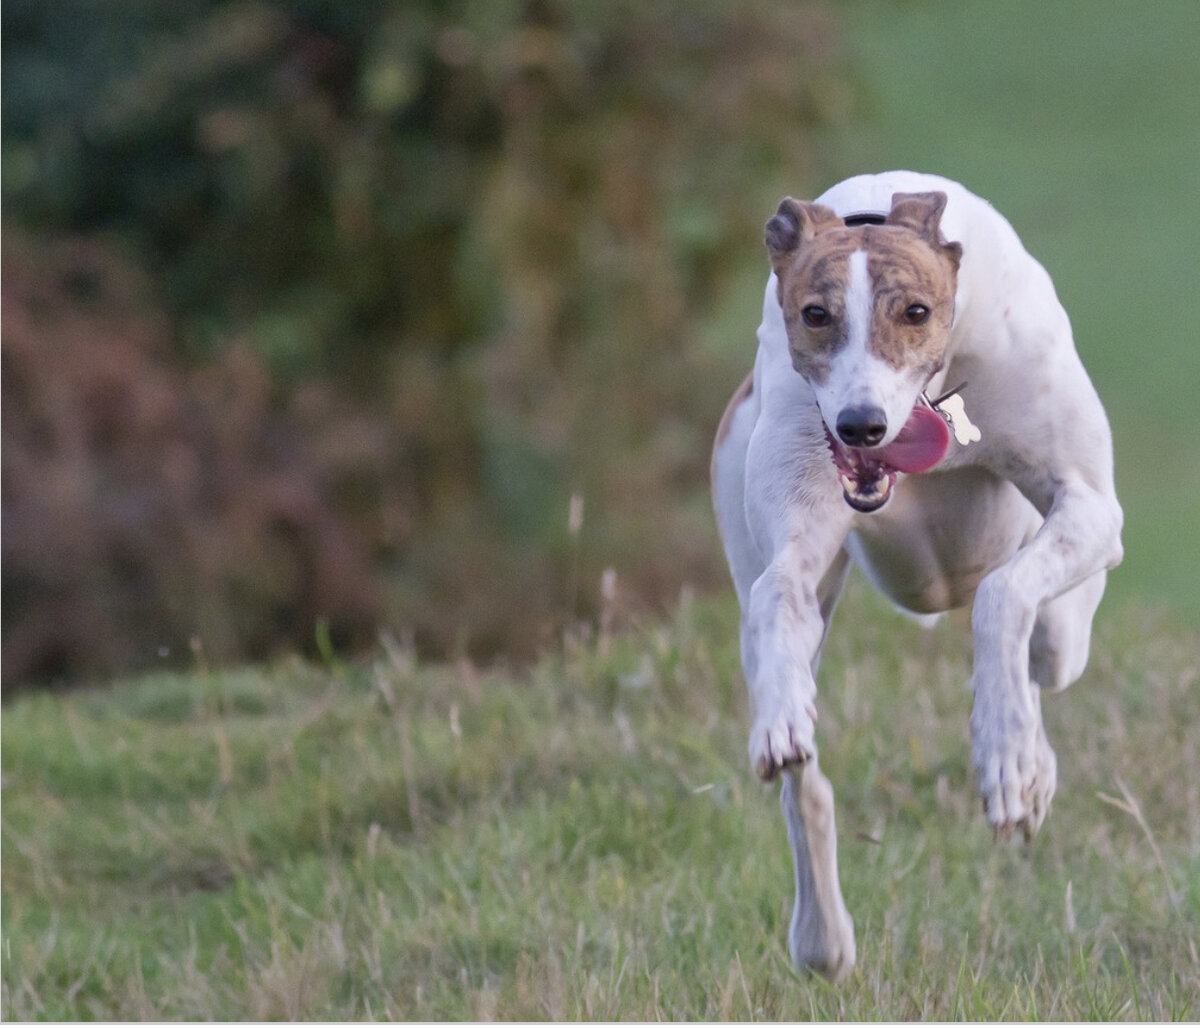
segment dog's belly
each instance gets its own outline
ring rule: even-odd
[[[938,612],[969,604],[981,579],[1006,560],[1038,530],[1043,518],[1013,485],[982,468],[970,467],[903,479],[884,511],[857,518],[846,546],[853,559],[882,593],[904,608],[921,614]]]

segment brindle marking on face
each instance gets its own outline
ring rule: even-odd
[[[785,199],[767,226],[766,238],[779,286],[779,291],[794,367],[805,379],[820,384],[827,378],[832,357],[848,342],[849,324],[846,300],[850,282],[849,259],[854,252],[866,251],[871,303],[867,348],[891,366],[932,375],[941,364],[952,320],[957,269],[962,247],[944,242],[938,228],[946,200],[944,193],[896,194],[885,225],[848,228],[826,207]],[[829,313],[828,324],[807,325],[802,312],[816,306]],[[907,312],[916,305],[929,311],[927,319],[915,324]]]

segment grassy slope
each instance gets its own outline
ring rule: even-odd
[[[1014,224],[1028,246],[1050,271],[1074,325],[1077,343],[1111,416],[1116,440],[1118,486],[1127,514],[1127,562],[1110,584],[1115,596],[1156,596],[1193,624],[1200,619],[1200,546],[1190,528],[1200,501],[1200,410],[1193,393],[1200,376],[1195,240],[1200,227],[1200,116],[1199,5],[1192,0],[1161,0],[1140,4],[1117,0],[853,0],[841,7],[871,104],[870,118],[853,123],[827,141],[825,175],[829,182],[857,172],[907,166],[955,177],[994,203]]]
[[[842,991],[792,973],[784,949],[791,872],[773,791],[755,784],[744,757],[745,718],[730,605],[686,604],[674,625],[575,648],[519,677],[413,665],[399,653],[365,669],[325,670],[302,666],[143,679],[113,690],[29,697],[8,705],[3,718],[3,1013],[6,1018],[809,1018],[1156,1018],[1200,1015],[1200,799],[1196,639],[1129,611],[1104,620],[1087,680],[1046,704],[1062,780],[1054,812],[1033,845],[994,846],[977,810],[966,739],[968,644],[961,616],[924,633],[855,588],[841,611],[825,664],[820,731],[823,763],[838,789],[843,881],[860,936],[860,970]]]

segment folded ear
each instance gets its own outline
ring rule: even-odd
[[[775,215],[766,223],[764,234],[772,265],[778,276],[789,258],[805,243],[812,240],[818,233],[829,229],[843,226],[841,219],[830,209],[821,205],[801,202],[787,196],[780,204]]]
[[[948,243],[940,233],[940,224],[947,202],[947,195],[940,191],[917,193],[893,193],[891,209],[886,219],[886,224],[910,229],[926,240],[931,246],[945,254],[952,262],[956,268],[961,260],[962,248],[959,243]]]

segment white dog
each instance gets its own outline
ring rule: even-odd
[[[1010,224],[987,203],[953,181],[906,171],[847,179],[810,204],[785,199],[765,227],[771,266],[753,372],[734,395],[718,429],[712,468],[715,510],[742,610],[741,649],[753,716],[749,745],[751,764],[764,780],[785,772],[781,797],[794,857],[797,896],[788,939],[794,961],[838,979],[855,964],[855,937],[838,882],[832,786],[818,768],[814,732],[817,666],[824,636],[851,561],[891,600],[914,613],[931,614],[973,602],[972,750],[986,816],[999,836],[1020,828],[1028,840],[1046,815],[1056,784],[1056,760],[1041,723],[1040,690],[1062,690],[1080,675],[1087,661],[1092,620],[1109,570],[1120,562],[1123,515],[1114,491],[1111,433],[1101,403],[1075,351],[1068,318],[1044,269],[1026,252]]]

